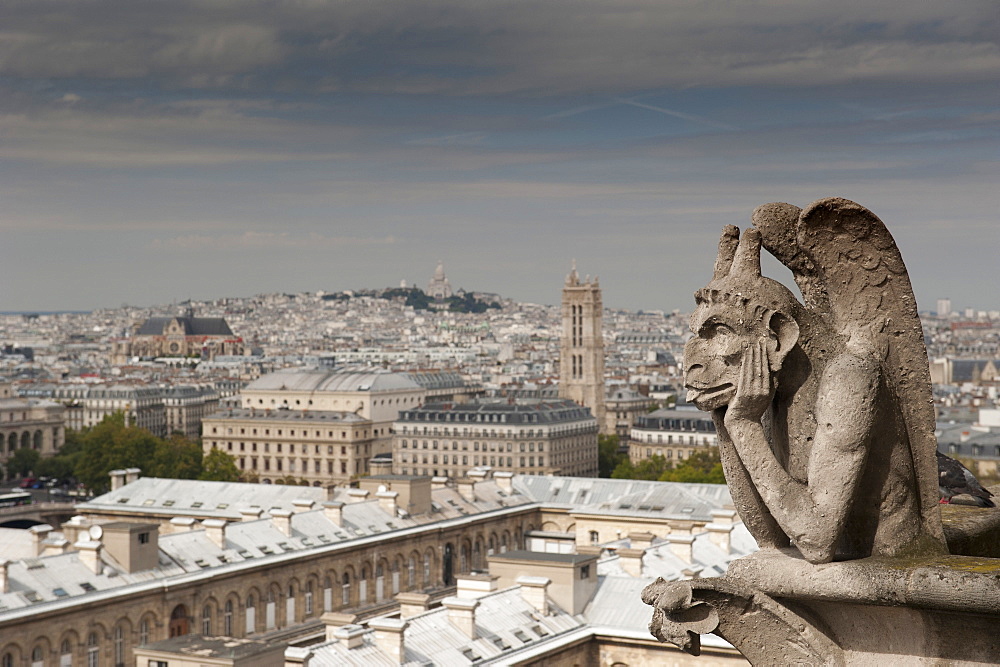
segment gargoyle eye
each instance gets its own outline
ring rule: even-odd
[[[716,336],[733,334],[734,330],[729,326],[721,322],[715,321],[708,321],[702,327],[700,333],[701,337],[710,339]]]

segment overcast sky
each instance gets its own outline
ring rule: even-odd
[[[424,286],[440,258],[454,287],[492,291],[523,301],[555,303],[573,257],[582,274],[600,274],[606,307],[690,310],[693,292],[709,278],[721,225],[747,223],[754,206],[775,200],[804,205],[823,196],[843,196],[868,206],[886,222],[902,250],[922,310],[946,295],[958,306],[996,309],[1000,210],[1000,13],[995,0],[924,1],[520,0],[364,0],[168,1],[2,0],[0,10],[0,255],[5,277],[0,310],[76,310],[233,296],[397,285],[402,278]]]

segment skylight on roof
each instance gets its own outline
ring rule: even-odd
[[[123,504],[128,503],[129,499],[128,497],[122,497],[117,500],[118,504]]]
[[[171,507],[175,504],[175,500],[169,499],[164,501],[163,501],[162,505],[165,507]]]
[[[155,500],[155,499],[150,498],[152,499],[148,499],[143,502],[143,506],[150,506],[154,504]]]
[[[65,589],[61,587],[56,587],[58,588],[53,589],[53,594],[60,598],[69,596],[69,593]]]
[[[200,508],[203,506],[203,502],[199,502],[201,501],[192,503],[191,507],[194,508]]]
[[[82,582],[79,584],[82,590],[86,592],[92,592],[97,590],[91,583],[87,582]]]

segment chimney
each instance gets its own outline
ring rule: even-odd
[[[407,618],[426,612],[430,607],[430,594],[411,592],[401,592],[394,597],[400,606],[400,617]]]
[[[292,536],[292,530],[291,519],[292,513],[290,510],[278,509],[272,509],[270,513],[273,525],[284,535],[290,537]]]
[[[43,555],[46,556],[65,554],[70,548],[71,543],[67,539],[61,538],[48,538],[43,545]]]
[[[326,641],[332,641],[335,637],[334,633],[342,627],[355,626],[358,619],[358,615],[344,612],[326,612],[319,618],[325,627]]]
[[[442,600],[442,605],[446,608],[449,621],[471,640],[477,639],[476,622],[476,609],[480,603],[478,599],[467,599],[456,597],[449,597]]]
[[[459,479],[456,485],[461,496],[468,502],[475,502],[476,499],[475,494],[475,489],[476,481],[473,479]]]
[[[61,529],[66,539],[73,543],[79,540],[80,536],[85,534],[91,523],[81,515],[72,516],[69,521],[65,522],[61,525]]]
[[[352,624],[341,626],[327,626],[328,630],[327,641],[338,640],[342,641],[348,649],[355,649],[364,645],[364,636],[368,631],[360,625]]]
[[[4,559],[0,559],[0,594],[6,593],[10,592],[8,573],[8,568],[10,561]]]
[[[43,543],[53,529],[52,525],[44,524],[32,526],[27,530],[32,536],[33,556],[41,556],[44,549]]]
[[[326,487],[326,501],[334,501],[336,497],[337,493],[337,486],[334,484]]]
[[[457,589],[456,596],[465,599],[476,599],[484,596],[496,591],[499,575],[481,574],[461,574],[455,576]]]
[[[375,645],[382,651],[387,654],[392,662],[400,664],[404,663],[404,632],[408,625],[408,621],[401,619],[385,617],[378,617],[368,621],[368,626],[374,630],[374,637]]]
[[[208,539],[217,546],[222,549],[226,549],[226,521],[219,519],[207,519],[202,522],[202,525],[205,530],[205,534]]]
[[[241,521],[244,522],[259,520],[262,513],[262,509],[258,507],[251,508],[245,508],[240,510],[241,517]]]
[[[698,566],[694,566],[682,569],[682,574],[689,579],[699,579],[702,571],[704,567]]]
[[[126,484],[130,484],[136,481],[140,478],[141,474],[141,468],[129,468],[125,470],[126,475],[125,482]]]
[[[124,486],[126,477],[126,470],[122,469],[116,469],[109,472],[111,483],[111,491],[114,491]]]
[[[691,535],[692,531],[692,522],[688,521],[668,521],[668,525],[671,534],[684,535]]]
[[[549,615],[548,595],[547,589],[552,580],[546,577],[530,576],[520,576],[516,579],[516,583],[521,586],[521,592],[523,599],[527,602],[540,614],[544,616]]]
[[[512,479],[515,473],[508,471],[498,471],[493,474],[493,477],[499,489],[509,495],[514,493]]]
[[[398,492],[390,491],[380,491],[375,494],[380,507],[394,519],[396,516]]]
[[[312,510],[315,504],[314,500],[306,499],[294,499],[293,502],[294,512],[298,513],[310,511]]]
[[[651,547],[653,540],[655,537],[651,532],[633,532],[628,534],[628,537],[630,541],[630,545],[632,549],[645,549]]]
[[[79,541],[74,545],[77,550],[79,560],[95,574],[101,574],[103,570],[103,564],[100,555],[102,548],[102,543],[98,541],[86,540]]]
[[[348,503],[357,503],[366,501],[370,491],[354,488],[352,488],[347,490]]]
[[[485,481],[489,476],[489,471],[484,469],[472,469],[467,472],[467,476],[472,479],[478,482]]]
[[[625,549],[616,549],[619,557],[619,562],[624,572],[633,577],[641,577],[643,572],[642,561],[645,551],[644,549],[629,548]]]
[[[306,647],[289,646],[285,649],[284,658],[284,667],[308,667],[313,655],[313,651]]]
[[[449,478],[446,476],[434,476],[431,481],[432,483],[432,490],[438,490],[446,488],[448,484]]]
[[[343,509],[344,503],[337,501],[327,501],[322,503],[324,515],[337,526],[343,526]]]
[[[709,533],[709,539],[718,547],[728,554],[732,553],[731,534],[735,526],[734,521],[736,514],[735,510],[711,510],[712,522],[706,525],[705,527]]]
[[[693,544],[695,537],[691,535],[668,534],[666,538],[670,545],[671,552],[687,563],[691,563],[693,559]]]
[[[170,520],[170,533],[177,533],[186,532],[193,529],[196,522],[192,517],[175,517]]]

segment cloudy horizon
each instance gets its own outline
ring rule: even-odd
[[[746,225],[755,206],[775,200],[804,206],[823,196],[843,196],[867,206],[885,221],[904,254],[921,310],[933,310],[936,297],[990,311],[1000,307],[986,280],[996,256],[1000,138],[1000,18],[994,2],[906,3],[764,1],[736,3],[633,0],[387,3],[290,0],[248,2],[8,0],[0,12],[0,215],[5,238],[0,256],[9,275],[0,310],[80,310],[276,292],[329,291],[425,282],[441,259],[454,286],[500,293],[516,300],[554,304],[573,257],[581,272],[601,276],[606,307],[636,309],[689,309],[692,292],[708,278],[721,225]]]

